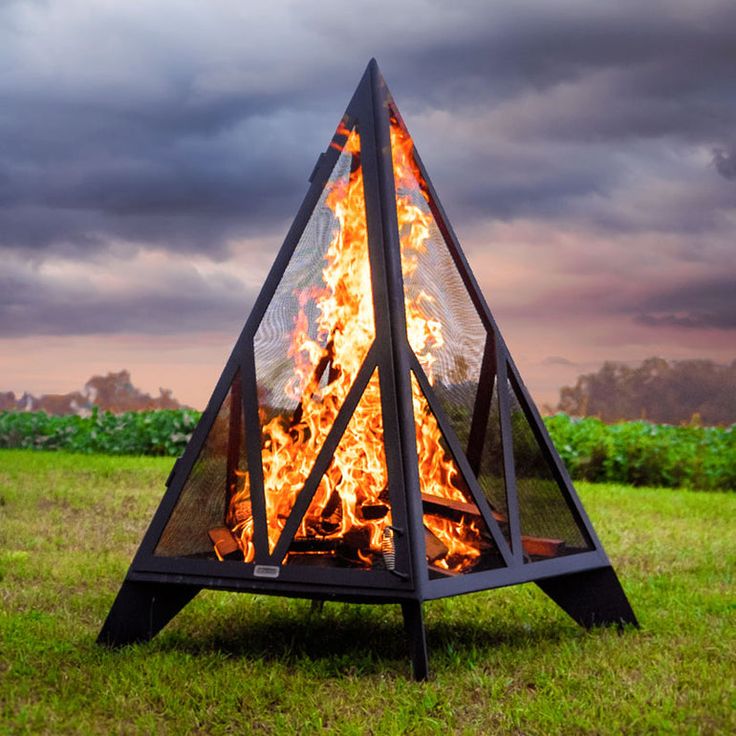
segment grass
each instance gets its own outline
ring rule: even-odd
[[[171,459],[92,456],[5,450],[0,459],[0,733],[147,733],[421,734],[736,733],[735,660],[736,494],[580,484],[581,496],[623,582],[643,627],[620,635],[611,630],[582,631],[531,584],[430,603],[426,608],[432,680],[424,684],[411,681],[399,607],[327,604],[322,615],[312,615],[308,602],[205,590],[152,642],[109,652],[93,643],[162,491]]]

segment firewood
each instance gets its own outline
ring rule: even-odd
[[[376,520],[384,518],[389,513],[389,507],[382,503],[368,502],[362,504],[359,508],[359,513],[364,520]]]
[[[228,527],[217,527],[209,531],[208,534],[219,556],[224,559],[232,559],[243,560],[243,553],[235,537]]]
[[[305,537],[295,537],[289,549],[289,553],[331,553],[335,551],[339,540],[320,537],[315,537],[307,536]]]
[[[525,553],[532,556],[545,557],[554,557],[560,555],[565,544],[564,540],[558,539],[533,537],[524,535],[521,538],[523,548]]]
[[[429,529],[425,525],[424,529],[425,535],[425,542],[426,554],[428,562],[432,563],[446,555],[449,550],[447,546]]]
[[[474,504],[464,502],[428,494],[421,494],[424,509],[424,513],[441,517],[453,521],[460,521],[465,517],[469,516],[477,518],[481,516],[478,507]]]
[[[238,501],[234,505],[234,515],[237,523],[242,524],[248,521],[252,516],[252,509],[250,499]]]

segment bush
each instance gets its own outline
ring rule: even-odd
[[[115,414],[94,409],[90,417],[82,417],[74,415],[50,416],[42,412],[0,412],[0,448],[19,448],[49,450],[61,449],[74,452],[120,455],[161,455],[176,456],[182,453],[201,414],[189,409],[134,412]]]
[[[736,425],[727,428],[711,427],[660,425],[642,421],[622,422],[608,425],[595,418],[573,419],[564,414],[558,414],[545,420],[552,439],[573,478],[601,482],[619,482],[637,485],[653,485],[669,487],[689,487],[703,489],[736,489]]]
[[[572,419],[563,413],[545,419],[550,435],[573,479],[597,482],[617,482],[638,485],[736,490],[736,425],[729,428],[659,425],[643,421],[622,422],[608,425],[595,418]],[[156,455],[177,456],[182,453],[200,416],[198,411],[182,409],[115,414],[94,410],[90,417],[68,416],[50,416],[42,412],[0,412],[0,448],[21,448],[121,455]],[[519,456],[536,456],[533,448],[516,447]]]

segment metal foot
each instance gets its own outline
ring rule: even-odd
[[[625,624],[639,625],[627,598],[613,569],[608,567],[584,571],[536,581],[541,590],[545,593],[578,623],[585,627],[616,625],[621,628]]]
[[[170,583],[150,583],[134,582],[125,580],[114,602],[97,640],[99,644],[115,647],[151,639],[199,592],[200,588],[195,586]]]
[[[406,601],[401,604],[405,630],[409,639],[414,680],[421,681],[428,679],[428,659],[422,605],[420,601]]]

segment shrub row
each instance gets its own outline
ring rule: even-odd
[[[716,427],[680,426],[655,424],[644,421],[633,421],[607,424],[596,418],[572,419],[563,413],[546,419],[546,425],[559,452],[573,478],[598,482],[620,482],[629,484],[674,487],[688,487],[706,490],[736,490],[736,424],[726,428]]]
[[[562,413],[545,420],[551,436],[572,477],[595,482],[618,482],[636,485],[736,490],[736,425],[728,428],[658,425],[643,421],[625,422],[609,425],[595,418],[573,419]],[[88,417],[68,416],[56,417],[40,412],[0,412],[0,448],[22,448],[90,453],[176,456],[181,454],[200,416],[199,412],[191,410],[166,410],[115,414],[95,411]]]
[[[100,411],[94,408],[90,417],[82,417],[74,415],[50,416],[43,412],[0,412],[0,448],[20,448],[44,450],[64,450],[83,453],[97,453],[117,455],[159,455],[178,456],[183,451],[200,416],[199,412],[187,409],[132,412],[117,414]]]

